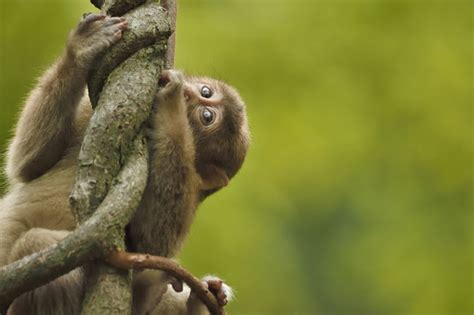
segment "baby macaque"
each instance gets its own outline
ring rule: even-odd
[[[65,53],[42,77],[25,104],[8,151],[6,169],[9,185],[8,192],[0,202],[0,266],[5,265],[60,241],[76,227],[68,201],[75,177],[77,158],[85,130],[92,114],[91,105],[85,93],[86,79],[94,59],[102,52],[119,40],[128,23],[123,18],[106,16],[101,14],[88,14],[79,24],[69,37]],[[148,125],[147,133],[150,156],[150,169],[147,186],[138,209],[127,229],[127,241],[130,250],[171,257],[177,254],[191,225],[197,206],[209,195],[227,185],[242,165],[248,148],[249,135],[244,103],[236,91],[225,83],[209,78],[185,76],[178,71],[168,70],[160,74],[158,91]],[[208,314],[207,309],[188,288],[173,290],[176,280],[159,271],[146,270],[134,274],[133,314],[191,314],[195,315]],[[9,308],[8,314],[78,314],[83,296],[83,273],[80,267],[46,285],[18,297]],[[231,289],[216,277],[208,277],[203,279],[222,305],[231,298]]]

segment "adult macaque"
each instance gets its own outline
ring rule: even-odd
[[[68,201],[75,175],[77,159],[84,132],[92,113],[91,105],[85,93],[86,79],[91,66],[97,55],[119,40],[128,23],[123,18],[91,13],[83,19],[69,37],[65,53],[42,77],[25,104],[16,128],[15,135],[9,147],[5,172],[9,182],[8,192],[0,202],[0,267],[38,251],[61,240],[75,228],[75,223]],[[231,87],[219,81],[207,78],[187,77],[176,71],[164,71],[160,77],[160,82],[147,132],[150,156],[150,172],[146,189],[138,209],[127,230],[127,239],[130,250],[171,257],[177,254],[188,231],[198,204],[211,194],[226,185],[241,167],[247,151],[249,136],[244,104],[236,91]],[[208,314],[206,307],[186,288],[181,292],[176,292],[168,284],[177,281],[158,271],[145,271],[134,274],[134,314]],[[83,273],[80,267],[46,285],[18,297],[10,307],[8,314],[78,314],[83,296]],[[203,278],[221,304],[225,304],[231,294],[230,289],[217,278]]]

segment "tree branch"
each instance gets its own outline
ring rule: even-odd
[[[89,82],[92,102],[97,97],[97,106],[86,131],[79,156],[79,164],[76,180],[70,200],[79,225],[83,223],[101,203],[119,171],[125,158],[130,154],[130,144],[149,115],[158,83],[158,78],[163,66],[165,41],[170,32],[169,26],[164,10],[155,3],[152,2],[130,12],[126,17],[131,29],[124,32],[124,40],[121,46],[111,50],[102,58],[96,71]],[[86,265],[86,294],[82,309],[82,314],[115,314],[130,310],[131,300],[131,278],[128,274],[98,262]],[[125,248],[124,239],[125,233],[123,228],[115,231],[108,231],[109,239],[116,248]],[[134,1],[119,0],[115,1],[105,1],[102,9],[113,15],[109,10],[119,4],[129,4]],[[142,49],[124,61],[121,61],[135,48],[155,44]],[[129,208],[136,210],[139,200]],[[129,219],[120,226],[125,227]],[[118,65],[112,72],[108,74],[116,65]]]
[[[167,49],[165,57],[165,69],[170,69],[174,68],[175,53],[176,41],[176,34],[177,12],[177,0],[161,0],[161,6],[167,10],[171,28],[174,31],[168,39]]]
[[[102,12],[106,12],[108,14],[112,16],[119,16],[141,5],[146,2],[153,2],[153,0],[99,0],[103,2],[103,5],[101,6]]]
[[[123,269],[160,269],[181,280],[187,284],[191,289],[206,305],[211,313],[215,315],[225,315],[224,308],[218,304],[216,297],[208,289],[202,282],[202,281],[194,276],[189,272],[174,261],[164,257],[148,255],[149,254],[132,253],[116,250],[111,253],[106,259],[108,263],[115,267]]]
[[[128,273],[116,269],[150,268],[163,270],[187,283],[214,315],[225,315],[224,311],[213,294],[204,286],[200,280],[171,260],[161,257],[115,251],[116,248],[124,248],[124,229],[137,207],[145,187],[147,178],[147,150],[143,134],[140,130],[149,113],[158,82],[159,73],[163,67],[172,68],[174,63],[176,11],[176,0],[162,0],[162,4],[169,10],[170,23],[164,10],[153,1],[133,10],[125,15],[130,27],[124,33],[123,39],[102,57],[88,81],[91,101],[97,106],[85,135],[79,157],[79,166],[75,185],[70,198],[72,208],[78,223],[76,230],[63,240],[37,253],[26,257],[0,269],[0,313],[4,313],[13,299],[25,292],[36,288],[94,259],[106,259],[114,268],[99,262],[86,268],[89,282],[85,301],[83,305],[82,314],[121,314],[130,312],[130,278]],[[110,15],[119,15],[145,2],[144,0],[91,0],[94,4]],[[166,41],[173,31],[173,36]]]
[[[88,78],[88,87],[90,99],[95,108],[101,91],[107,78],[110,74],[117,66],[134,53],[143,48],[160,43],[157,48],[157,55],[154,59],[158,58],[161,61],[166,52],[166,42],[172,31],[166,10],[154,1],[143,5],[123,15],[127,19],[128,27],[123,33],[122,39],[109,49],[102,58],[98,59],[94,66],[94,70]]]
[[[114,234],[108,231],[122,230],[132,214],[135,205],[140,198],[146,184],[148,151],[143,141],[138,137],[133,143],[133,151],[116,180],[116,184],[112,187],[104,201],[91,218],[86,221],[67,237],[59,242],[39,252],[21,259],[0,269],[0,313],[4,314],[6,309],[12,300],[23,293],[36,288],[95,258],[105,257],[109,252],[115,248],[111,239]]]

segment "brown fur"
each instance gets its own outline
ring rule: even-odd
[[[76,170],[76,162],[84,131],[92,114],[90,103],[85,94],[85,82],[90,65],[97,55],[119,39],[127,24],[121,19],[89,14],[70,35],[65,54],[42,77],[25,104],[8,151],[6,169],[9,185],[9,191],[0,202],[0,267],[53,244],[64,238],[76,226],[68,202]],[[128,239],[133,250],[171,257],[176,255],[188,231],[198,204],[208,195],[224,186],[242,165],[248,145],[248,134],[244,105],[235,90],[221,82],[205,78],[183,77],[179,72],[169,71],[164,74],[166,81],[157,94],[155,107],[149,123],[150,172],[146,189],[139,207],[128,228]],[[7,314],[77,314],[83,294],[83,271],[78,268],[46,285],[16,299]],[[200,302],[186,304],[187,296],[170,300],[168,292],[165,305],[160,307],[161,296],[169,289],[167,285],[171,280],[160,272],[150,271],[137,274],[134,278],[134,314],[141,314],[155,310],[153,314],[165,314],[173,308],[176,314],[206,314]],[[212,106],[219,117],[212,126],[203,127],[196,112],[204,105]],[[215,92],[211,99],[202,98],[198,89],[204,83]]]

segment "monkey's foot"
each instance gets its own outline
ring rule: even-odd
[[[223,306],[227,304],[233,297],[233,292],[231,288],[227,285],[224,282],[224,281],[219,278],[215,276],[207,276],[202,279],[202,281],[206,284],[207,284],[209,290],[216,298],[219,304],[219,305]]]

